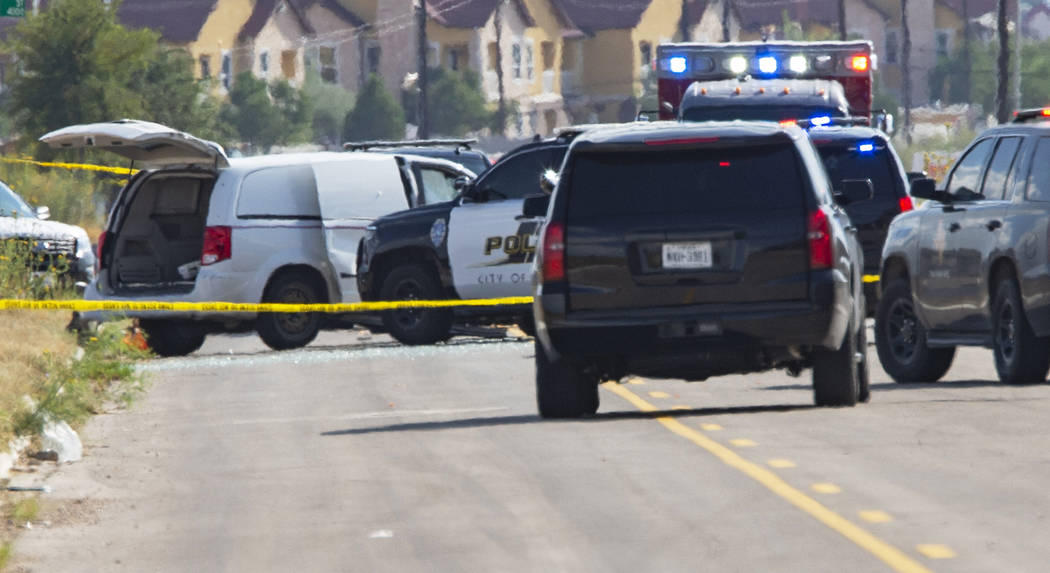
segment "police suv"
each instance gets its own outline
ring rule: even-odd
[[[481,299],[529,295],[538,232],[544,220],[547,198],[540,186],[541,175],[548,170],[558,170],[568,146],[581,129],[568,129],[549,139],[524,145],[507,154],[475,180],[460,179],[456,184],[459,192],[455,199],[377,218],[368,228],[358,252],[357,281],[362,301],[379,300]],[[527,329],[531,323],[531,310],[527,304],[454,309],[417,309],[385,312],[382,327],[404,344],[427,344],[449,339],[453,323],[489,323],[502,320],[516,321]]]

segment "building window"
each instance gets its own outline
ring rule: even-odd
[[[447,53],[448,57],[448,66],[451,70],[455,70],[457,71],[467,66],[468,56],[468,46],[454,46],[449,48]]]
[[[490,42],[487,47],[487,69],[492,71],[496,70],[499,53],[498,46],[496,42]]]
[[[321,46],[318,51],[319,67],[322,80],[328,83],[336,83],[338,76],[338,69],[336,63],[336,51],[334,47],[328,46]]]
[[[521,45],[517,42],[512,45],[512,72],[513,78],[518,79],[522,78],[522,54]]]
[[[567,41],[563,43],[561,67],[562,71],[571,71],[576,69],[578,45],[577,42]]]
[[[211,78],[212,74],[211,72],[210,57],[209,55],[201,55],[199,58],[200,74],[202,78]]]
[[[950,35],[948,31],[944,30],[938,30],[936,33],[936,53],[939,58],[948,58],[951,48]]]
[[[641,65],[643,68],[647,67],[651,64],[652,60],[652,47],[650,43],[646,41],[639,42],[639,49]]]
[[[297,72],[297,53],[293,50],[286,50],[281,52],[281,70],[284,77],[288,79],[295,79]]]
[[[526,45],[525,54],[525,61],[527,74],[527,78],[531,80],[534,78],[534,60],[533,45],[531,41]]]
[[[541,49],[543,70],[546,71],[550,70],[554,68],[555,54],[555,46],[553,42],[549,41],[545,41],[541,43]]]
[[[259,67],[260,73],[262,77],[267,77],[269,73],[269,63],[270,65],[269,56],[269,52],[264,50],[259,55]]]
[[[382,50],[379,46],[371,45],[367,51],[366,58],[369,65],[369,73],[379,73],[379,60],[382,55]]]
[[[887,30],[885,36],[885,62],[889,64],[894,64],[898,63],[898,35],[896,30]]]
[[[229,90],[232,82],[232,54],[228,51],[223,51],[222,54],[220,76],[220,81],[224,89]]]

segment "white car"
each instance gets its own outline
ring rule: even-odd
[[[115,122],[72,126],[46,134],[40,140],[59,149],[93,147],[122,155],[140,170],[118,195],[99,243],[100,273],[84,292],[87,300],[163,301],[260,303],[358,302],[356,282],[357,247],[370,221],[381,215],[455,197],[454,181],[475,174],[450,161],[407,155],[363,154],[328,152],[228,158],[220,145],[153,123],[123,119]],[[199,348],[208,332],[256,330],[266,344],[275,349],[299,348],[313,340],[323,322],[319,314],[181,313],[147,311],[122,313],[140,319],[152,349],[160,355],[185,355]],[[85,313],[81,321],[107,318],[107,313]]]
[[[61,256],[68,262],[68,274],[81,286],[94,277],[95,258],[89,236],[82,227],[50,220],[50,210],[43,205],[33,209],[16,193],[4,183],[0,181],[0,240],[14,239],[31,241],[34,253],[40,258],[34,265],[37,271],[45,271],[52,263],[52,259]]]

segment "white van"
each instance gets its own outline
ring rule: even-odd
[[[116,198],[98,246],[99,272],[84,294],[87,300],[171,301],[259,303],[357,302],[356,272],[357,248],[368,224],[378,216],[422,205],[448,201],[456,195],[455,180],[475,175],[458,164],[441,159],[402,155],[323,152],[228,159],[221,146],[155,123],[123,120],[114,122],[72,126],[46,134],[39,140],[59,149],[90,147],[113,152],[132,160],[133,167],[140,168]],[[299,347],[312,342],[323,322],[319,314],[288,314],[131,312],[122,314],[139,318],[153,350],[162,356],[185,355],[199,348],[209,332],[256,330],[267,345],[277,350]],[[85,313],[80,320],[101,320],[107,313]]]

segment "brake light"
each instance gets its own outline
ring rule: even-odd
[[[228,226],[210,226],[205,228],[201,260],[201,265],[210,265],[230,258],[232,249],[232,228]]]
[[[850,67],[852,70],[860,72],[867,71],[869,67],[869,58],[865,55],[855,55],[850,58]]]
[[[109,231],[103,231],[99,236],[97,246],[95,268],[97,274],[101,269],[102,256],[105,249],[105,245],[109,235]]]
[[[809,246],[810,262],[810,269],[815,270],[831,268],[832,259],[832,251],[829,219],[824,211],[818,209],[810,214],[807,227],[807,238]]]
[[[900,198],[899,199],[899,209],[901,213],[913,210],[914,206],[910,196],[905,196]]]
[[[1041,111],[1042,115],[1045,116],[1050,116],[1050,108],[1043,108]]]
[[[544,282],[565,281],[564,254],[565,249],[564,238],[564,227],[562,223],[557,221],[551,221],[546,225],[542,243],[542,278]]]

